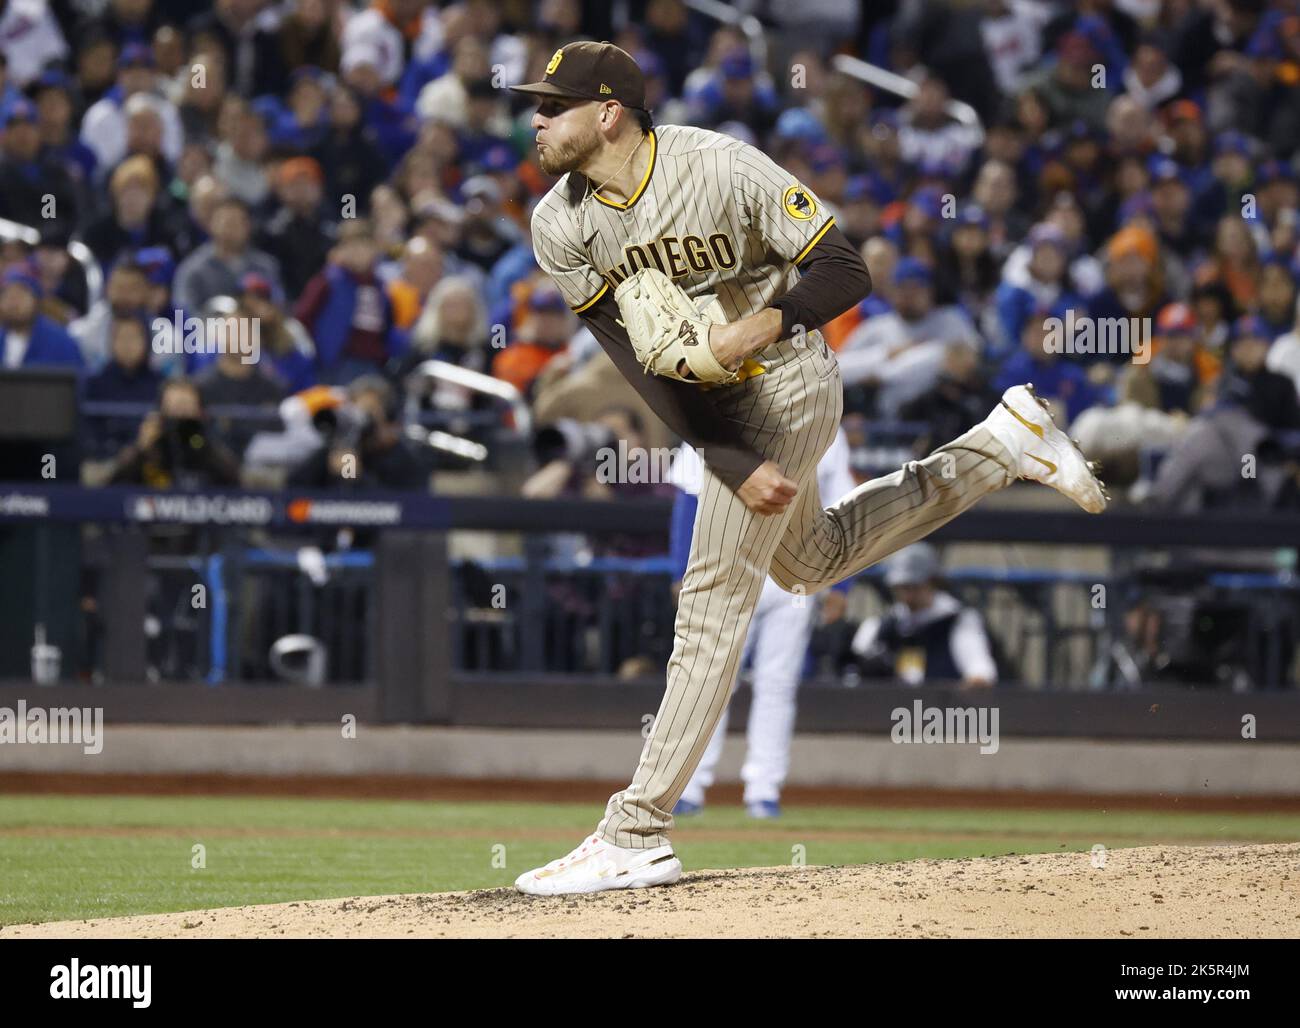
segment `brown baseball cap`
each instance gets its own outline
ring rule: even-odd
[[[540,82],[511,87],[513,91],[541,96],[567,97],[601,101],[615,99],[627,107],[645,109],[645,77],[632,57],[625,51],[610,42],[579,41],[567,44],[554,53],[547,65],[544,79]]]

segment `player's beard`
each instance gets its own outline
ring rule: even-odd
[[[554,176],[562,175],[575,170],[582,166],[599,148],[601,139],[600,134],[596,127],[592,126],[586,132],[564,144],[548,144],[545,150],[539,151],[539,165],[546,174]]]

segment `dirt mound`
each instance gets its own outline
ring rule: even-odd
[[[1300,937],[1300,844],[1254,846],[1190,847],[1161,846],[1107,851],[1103,856],[1077,852],[973,859],[929,860],[845,867],[793,867],[693,872],[674,887],[559,898],[524,897],[509,889],[316,901],[1,928],[3,938],[258,937],[956,937]]]

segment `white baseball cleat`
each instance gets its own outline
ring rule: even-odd
[[[1089,513],[1101,513],[1109,500],[1103,483],[1096,475],[1100,465],[1087,460],[1076,444],[1055,425],[1046,402],[1034,393],[1032,384],[1012,386],[1003,393],[1000,403],[983,423],[1016,456],[1019,476],[1051,486]]]
[[[521,875],[516,879],[515,886],[518,891],[533,895],[581,894],[616,889],[641,888],[672,884],[680,878],[683,866],[668,844],[648,849],[633,849],[614,846],[596,836],[591,836],[579,847],[564,857]]]

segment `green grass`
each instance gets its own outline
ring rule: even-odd
[[[591,804],[474,803],[266,798],[0,796],[0,925],[335,897],[508,886],[521,871],[567,852],[592,828],[600,810]],[[681,824],[673,839],[687,869],[788,864],[799,854],[809,864],[869,863],[928,857],[958,857],[1144,845],[1300,840],[1300,815],[1170,814],[1143,811],[936,809],[790,807],[779,822],[752,822],[737,808],[717,808]],[[192,868],[192,846],[205,846],[206,868]]]

